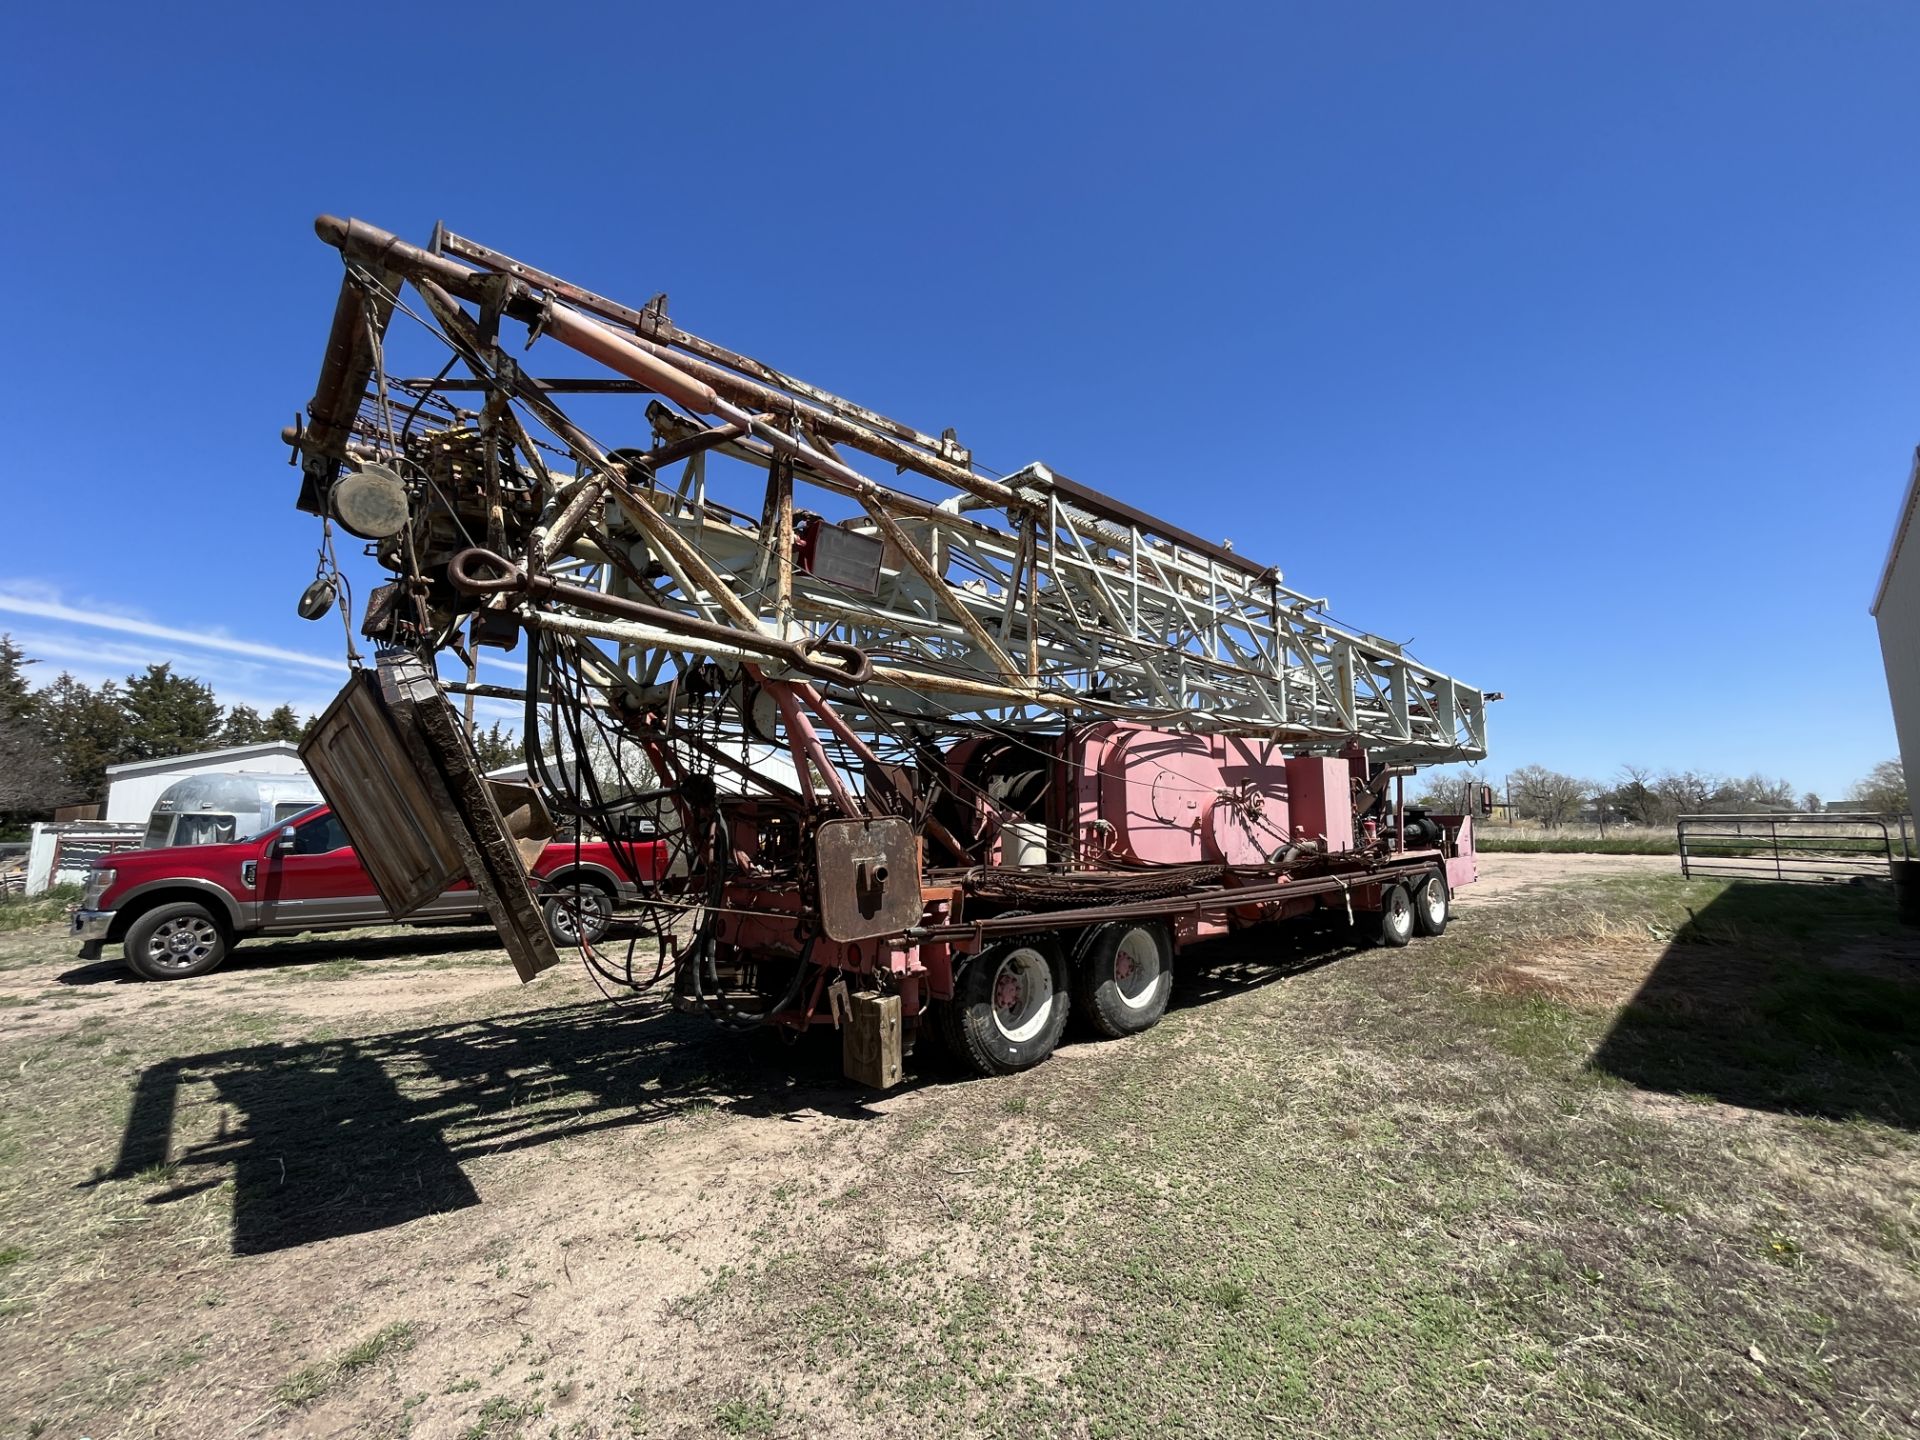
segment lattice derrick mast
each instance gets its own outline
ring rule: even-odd
[[[300,444],[310,509],[349,457],[387,454],[393,437],[353,416],[403,281],[410,283],[489,401],[428,438],[443,502],[473,523],[453,526],[534,573],[571,575],[604,595],[659,611],[641,624],[559,595],[517,604],[523,621],[613,644],[629,691],[658,687],[702,658],[783,673],[776,645],[831,640],[856,647],[872,660],[871,680],[829,692],[850,718],[913,717],[922,731],[958,733],[982,724],[1057,728],[1063,718],[1124,715],[1164,725],[1269,736],[1299,748],[1333,749],[1355,739],[1382,758],[1423,763],[1478,758],[1485,753],[1483,696],[1376,639],[1338,626],[1273,571],[1035,465],[1001,481],[979,473],[951,433],[932,437],[673,327],[661,301],[635,311],[444,232],[429,252],[355,222],[321,222],[350,264],[327,366]],[[610,457],[560,407],[562,394],[658,392],[681,406],[647,405],[653,449]],[[516,320],[609,366],[613,381],[535,381],[496,340],[502,318]],[[794,560],[794,518],[839,510],[833,541],[861,551],[861,584]],[[848,465],[838,446],[863,451],[945,489],[940,502],[872,481]],[[402,400],[448,392],[420,381]],[[558,474],[564,452],[579,474]],[[706,625],[695,635],[671,616]]]
[[[938,592],[909,565],[887,559],[873,597],[854,603],[840,588],[797,573],[786,619],[811,634],[832,634],[868,651],[878,663],[869,692],[905,689],[888,703],[937,715],[970,708],[959,694],[888,685],[888,666],[953,666],[982,684],[1002,679],[993,661],[950,612],[963,608],[1043,696],[1077,699],[1092,691],[1114,705],[1201,729],[1229,729],[1311,741],[1341,742],[1351,737],[1413,759],[1450,759],[1473,753],[1480,728],[1480,695],[1314,617],[1303,597],[1186,553],[1155,546],[1136,531],[1117,536],[1084,515],[1063,517],[1052,535],[1040,524],[1038,575],[1030,603],[1018,582],[1029,541],[1019,533],[964,524],[939,529],[941,544],[920,547],[942,561],[950,580]],[[758,591],[767,548],[758,529],[715,520],[696,475],[662,509],[740,593]],[[765,605],[756,612],[771,623],[783,618]]]

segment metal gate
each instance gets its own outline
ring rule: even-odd
[[[1825,883],[1842,882],[1862,877],[1889,878],[1892,860],[1911,854],[1906,817],[1863,813],[1790,812],[1773,814],[1686,815],[1678,818],[1678,843],[1683,876]]]

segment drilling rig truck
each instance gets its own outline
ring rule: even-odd
[[[838,1029],[850,1077],[884,1088],[928,1031],[979,1073],[1008,1073],[1046,1060],[1072,1011],[1108,1037],[1146,1030],[1166,1011],[1177,956],[1203,939],[1330,908],[1391,946],[1443,930],[1455,891],[1475,878],[1474,813],[1426,813],[1403,803],[1417,766],[1482,758],[1487,695],[1332,617],[1268,566],[1037,463],[1000,475],[976,463],[953,429],[923,432],[679,327],[661,293],[635,309],[440,227],[423,247],[357,220],[320,217],[315,229],[345,264],[316,391],[288,438],[300,476],[298,502],[322,527],[319,573],[300,603],[309,619],[341,607],[352,677],[302,746],[306,762],[397,918],[467,877],[486,905],[523,980],[560,959],[528,888],[527,863],[560,820],[618,845],[648,843],[655,880],[625,938],[578,939],[579,959],[601,985],[650,990],[730,1028]],[[488,696],[520,708],[532,783],[505,791],[482,775],[451,697]],[[362,543],[384,574],[355,614],[334,545],[340,531]],[[579,363],[529,369],[532,349]]]

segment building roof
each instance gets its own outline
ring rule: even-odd
[[[1920,500],[1920,449],[1916,449],[1914,462],[1904,497],[1899,510],[1886,561],[1870,609],[1870,614],[1877,615],[1905,541],[1913,525],[1917,500]]]
[[[207,751],[123,763],[107,766],[104,773],[109,777],[121,778],[182,768],[199,768],[210,762],[221,763],[270,754],[279,754],[297,757],[298,747],[293,741],[271,740]]]

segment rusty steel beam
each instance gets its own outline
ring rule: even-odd
[[[325,492],[348,455],[362,396],[373,372],[373,342],[384,336],[392,315],[392,301],[384,296],[372,296],[351,273],[343,277],[314,394],[308,406],[305,427],[295,439],[302,456],[303,482],[296,506],[314,515],[325,513]],[[376,276],[390,293],[395,282],[390,274]]]
[[[586,311],[620,323],[644,337],[678,347],[758,381],[792,392],[842,419],[852,421],[929,452],[934,458],[962,465],[970,463],[970,453],[949,438],[930,436],[912,427],[788,375],[763,362],[694,335],[672,324],[661,303],[638,310],[569,282],[437,225],[429,247],[435,253],[451,253],[485,269],[511,276],[545,290]]]
[[[541,392],[552,394],[633,394],[650,393],[643,384],[623,378],[549,378],[535,381]],[[471,377],[411,377],[393,380],[393,387],[415,393],[442,391],[451,393],[484,392],[493,388],[491,382]]]
[[[688,616],[680,612],[605,593],[521,569],[506,558],[476,547],[454,555],[447,576],[459,590],[473,595],[523,594],[589,613],[630,620],[681,635],[688,643],[704,640],[758,652],[826,683],[858,686],[872,676],[871,660],[859,648],[824,639],[808,645]],[[823,664],[820,656],[837,657],[838,664]],[[479,573],[481,568],[494,571],[491,575]]]

